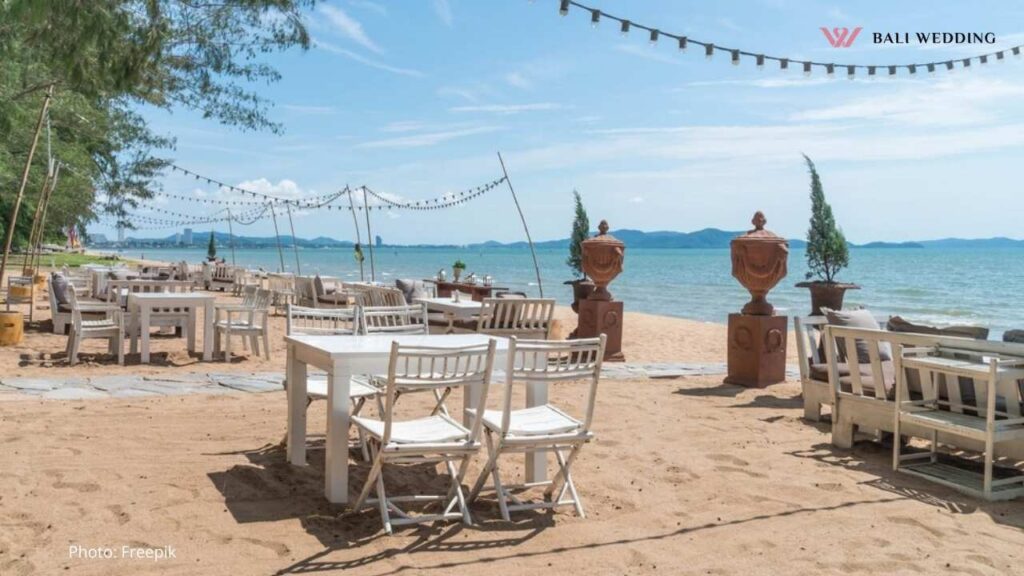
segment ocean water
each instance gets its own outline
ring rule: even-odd
[[[840,280],[861,284],[862,289],[846,293],[848,306],[863,306],[879,314],[897,314],[916,322],[944,325],[967,324],[988,326],[996,337],[1008,329],[1024,327],[1024,249],[851,249],[851,266],[840,274]],[[727,249],[626,249],[625,270],[610,286],[611,292],[630,310],[722,323],[748,300],[748,294],[731,276],[730,254]],[[397,278],[430,278],[443,266],[451,277],[450,265],[458,258],[467,263],[467,272],[493,275],[495,285],[538,295],[539,291],[530,254],[526,249],[495,248],[469,249],[380,248],[374,251],[376,279],[388,283]],[[768,297],[780,314],[803,315],[809,313],[809,292],[793,286],[804,279],[806,268],[803,250],[793,249],[789,259],[789,274]],[[355,280],[361,278],[350,248],[299,249],[302,274],[320,273]],[[572,276],[565,262],[565,250],[538,250],[544,294],[566,304],[571,300],[571,288],[562,284]],[[204,248],[127,250],[122,255],[159,260],[199,262],[206,257]],[[281,260],[275,248],[235,250],[235,260],[238,264],[277,272]],[[296,271],[295,255],[288,246],[284,252],[285,271]],[[217,254],[231,263],[231,252],[222,247]],[[370,278],[369,252],[364,263],[366,279]]]

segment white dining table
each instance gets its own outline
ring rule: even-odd
[[[454,324],[455,320],[465,320],[470,319],[474,316],[479,314],[482,308],[482,302],[472,300],[469,295],[463,295],[456,301],[449,297],[419,298],[414,299],[414,303],[420,303],[425,305],[429,311],[439,312],[443,314],[448,323],[446,334],[454,332]]]
[[[348,499],[348,436],[351,404],[349,400],[350,380],[353,374],[382,374],[387,372],[392,342],[410,346],[457,347],[485,344],[493,337],[497,342],[495,369],[503,369],[507,358],[508,342],[506,338],[477,334],[436,335],[372,335],[350,336],[296,335],[284,337],[287,344],[287,393],[288,411],[287,434],[287,459],[293,466],[306,466],[306,421],[307,399],[306,381],[308,365],[318,368],[328,373],[327,425],[325,467],[325,496],[331,503],[346,503]],[[528,456],[526,474],[529,482],[543,481],[547,476],[547,455],[543,452]],[[526,403],[528,407],[547,404],[547,385],[543,383],[526,384]],[[479,390],[473,386],[463,394],[463,408],[473,407],[479,400]],[[500,387],[492,380],[491,395],[500,394]],[[469,418],[463,410],[464,423]]]
[[[136,350],[136,338],[141,338],[141,363],[150,362],[149,339],[150,318],[154,309],[168,308],[189,309],[190,319],[187,340],[189,352],[195,352],[196,314],[199,308],[203,308],[203,361],[211,361],[213,356],[213,332],[215,295],[195,292],[152,292],[148,293],[132,293],[128,295],[127,306],[131,319],[129,325],[133,327],[131,334],[131,349]],[[139,330],[133,329],[139,325]]]

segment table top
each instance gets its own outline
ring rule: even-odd
[[[212,301],[216,299],[215,295],[193,292],[142,292],[128,294],[128,298],[129,302],[136,301],[169,301],[200,302]]]
[[[401,345],[410,346],[439,347],[461,347],[486,344],[492,339],[496,340],[498,351],[503,352],[508,350],[508,338],[477,334],[457,334],[449,335],[431,334],[429,335],[359,335],[355,336],[339,335],[299,335],[285,336],[285,341],[326,353],[334,358],[358,356],[364,357],[385,356],[390,354],[392,342],[397,342]]]
[[[482,307],[482,303],[478,301],[474,301],[467,297],[456,302],[448,297],[443,297],[439,298],[416,298],[413,302],[426,304],[428,308],[453,312],[479,312]]]

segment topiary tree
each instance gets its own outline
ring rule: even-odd
[[[578,191],[574,189],[573,192],[574,197],[575,213],[569,247],[569,256],[566,262],[569,267],[573,270],[579,279],[586,279],[586,275],[582,267],[582,242],[588,238],[590,229],[588,215],[582,202],[581,196]]]
[[[216,259],[216,247],[215,236],[213,230],[210,233],[207,251],[208,260],[212,261]]]
[[[849,264],[848,246],[844,234],[836,225],[832,210],[825,198],[821,181],[814,164],[808,156],[804,155],[811,177],[811,190],[812,212],[807,238],[806,258],[808,266],[807,279],[814,277],[821,281],[833,284],[836,274]]]

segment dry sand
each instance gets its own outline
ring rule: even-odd
[[[718,377],[697,377],[673,380],[607,381],[600,390],[595,427],[597,440],[585,449],[573,472],[589,515],[582,520],[569,511],[516,514],[512,523],[502,522],[490,498],[474,506],[475,527],[453,524],[401,529],[393,537],[384,536],[374,510],[353,516],[323,500],[323,458],[324,402],[310,407],[310,466],[298,469],[287,464],[278,443],[286,422],[284,393],[61,402],[23,399],[0,402],[0,574],[266,574],[342,572],[354,574],[680,574],[1011,574],[1024,572],[1024,504],[987,504],[890,470],[888,449],[866,441],[851,452],[831,448],[827,426],[802,421],[798,383],[789,382],[759,391],[723,385]],[[625,352],[630,361],[724,361],[724,326],[627,313]],[[64,337],[31,334],[22,349],[0,349],[1,373],[33,376],[167,371],[167,365],[115,367],[101,354],[82,367],[68,368],[60,354],[45,368],[34,353],[63,350]],[[174,560],[69,559],[70,546],[109,547],[119,557],[123,547],[174,547]],[[180,370],[224,371],[225,365],[197,363],[181,351],[181,340],[159,339],[156,348],[160,362],[185,364]],[[400,489],[444,485],[433,469],[410,467],[388,473],[389,486]],[[284,370],[278,320],[273,361],[242,358],[229,369],[251,371]],[[555,389],[554,402],[578,405],[583,392],[577,384]],[[354,459],[351,490],[360,488],[368,466]],[[518,458],[504,462],[506,478],[521,474]],[[87,349],[99,352],[103,344],[91,342]],[[406,409],[421,407],[411,396]]]

